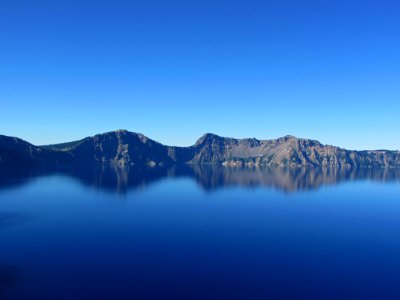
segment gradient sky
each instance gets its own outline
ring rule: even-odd
[[[36,144],[43,144],[67,141],[115,129],[126,129],[144,134],[165,144],[190,145],[206,131],[224,136],[241,137],[274,138],[288,134],[316,139],[322,142],[352,149],[400,149],[400,1],[337,0],[211,1],[126,1],[0,0],[0,134],[17,136]]]

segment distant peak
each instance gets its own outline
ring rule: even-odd
[[[215,134],[211,133],[206,133],[200,137],[196,142],[195,145],[198,145],[203,143],[207,141],[216,139],[221,138],[221,137]]]
[[[277,141],[285,142],[287,141],[298,140],[300,139],[292,135],[285,135],[285,136],[278,138],[277,137]]]
[[[119,129],[117,130],[111,131],[98,134],[95,136],[102,135],[119,134],[136,134],[137,136],[137,133],[129,131],[125,129]]]
[[[218,135],[211,133],[206,133],[200,138],[204,138],[203,137],[205,138],[210,137],[220,137]]]

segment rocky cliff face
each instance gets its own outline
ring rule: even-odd
[[[77,142],[48,146],[52,149],[67,152],[71,154],[71,162],[74,164],[112,164],[122,166],[147,165],[151,166],[167,164],[171,164],[174,162],[169,156],[167,147],[146,137],[146,136],[124,130],[117,130],[119,131],[110,132],[89,137]]]
[[[233,166],[251,165],[288,166],[358,166],[371,167],[400,166],[400,151],[350,151],[335,146],[323,145],[318,141],[306,139],[301,139],[291,136],[286,136],[282,138],[271,140],[241,139],[224,138],[211,134],[206,134],[197,141],[194,147],[195,148],[194,155],[190,162],[196,164],[221,164]]]
[[[41,147],[34,146],[22,140],[15,138],[0,136],[0,165],[26,164],[71,165],[103,165],[110,164],[122,166],[147,166],[182,164],[205,164],[235,166],[252,166],[256,165],[279,166],[319,166],[400,167],[400,151],[350,151],[338,147],[323,145],[316,140],[301,139],[290,136],[272,140],[242,139],[225,138],[212,134],[205,134],[191,147],[175,147],[163,145],[142,135],[124,130],[119,130],[112,132],[101,134],[78,141]]]
[[[221,162],[226,165],[264,165],[279,166],[283,165],[288,166],[356,166],[371,167],[400,166],[400,151],[350,151],[335,146],[323,145],[319,142],[314,140],[296,138],[292,136],[288,136],[273,140],[267,140],[245,139],[238,140],[234,139],[226,139],[210,135],[200,140],[201,145],[199,153],[194,159],[195,163],[204,161],[211,157],[211,162]]]

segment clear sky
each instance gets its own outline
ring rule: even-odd
[[[400,1],[333,0],[195,1],[143,1],[0,0],[0,134],[17,136],[36,144],[42,144],[67,141],[115,129],[126,129],[144,134],[165,144],[190,145],[206,131],[224,136],[241,137],[274,138],[288,134],[310,138],[352,149],[400,149]]]

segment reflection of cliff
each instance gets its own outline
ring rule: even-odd
[[[59,175],[68,176],[76,179],[84,185],[94,187],[100,190],[122,194],[126,193],[131,189],[143,188],[147,185],[164,178],[188,177],[195,179],[204,190],[212,190],[228,186],[253,187],[267,187],[289,192],[312,190],[327,185],[332,185],[347,181],[366,180],[386,182],[391,181],[400,181],[400,169],[370,168],[322,168],[258,167],[250,168],[196,165],[184,165],[184,166],[145,168],[130,168],[108,167],[85,168],[43,169],[25,169],[0,172],[0,188],[8,188],[27,183],[31,179],[42,176],[53,175]]]
[[[115,192],[121,194],[127,193],[129,189],[143,188],[149,184],[158,180],[169,176],[168,171],[170,169],[161,167],[151,168],[131,168],[109,167],[101,167],[99,168],[73,169],[69,171],[68,175],[73,176],[85,185],[95,187],[95,188],[110,192]]]
[[[99,166],[97,167],[73,168],[24,168],[0,169],[0,189],[17,187],[28,183],[36,178],[47,176],[67,176],[75,179],[86,186],[93,187],[104,191],[113,192],[124,194],[130,189],[144,187],[154,181],[170,176],[171,169],[161,167],[153,168],[133,168],[109,167]]]
[[[196,165],[192,166],[194,175],[196,179],[205,189],[210,190],[220,187],[225,186],[260,187],[258,186],[270,187],[289,192],[302,191],[315,189],[325,185],[331,185],[346,181],[362,180],[385,181],[391,181],[400,180],[400,170],[379,168],[378,169],[366,168],[296,168],[282,167],[250,168],[246,167],[242,168],[224,168],[213,166],[208,167]]]

